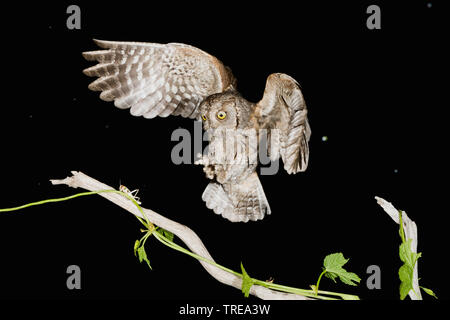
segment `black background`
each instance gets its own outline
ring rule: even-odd
[[[1,161],[0,208],[12,207],[34,201],[74,194],[79,190],[50,185],[49,179],[67,177],[71,170],[78,170],[117,188],[121,182],[131,188],[139,188],[143,205],[192,228],[200,237],[218,263],[238,271],[241,260],[251,276],[263,280],[273,277],[276,283],[306,288],[317,280],[324,256],[334,252],[343,252],[350,260],[346,267],[363,278],[359,287],[350,287],[323,279],[321,289],[360,295],[361,299],[398,300],[399,239],[397,226],[376,203],[374,196],[379,195],[406,212],[418,224],[421,285],[432,288],[442,300],[448,297],[443,270],[446,240],[446,169],[442,167],[447,146],[444,112],[448,105],[443,98],[443,84],[449,83],[443,70],[444,22],[439,1],[400,2],[395,5],[379,1],[367,2],[326,3],[309,1],[243,3],[156,2],[88,3],[74,2],[28,4],[16,3],[3,8],[2,35],[3,102],[0,115]],[[283,169],[277,175],[260,177],[273,213],[260,222],[231,223],[204,207],[201,195],[208,182],[200,166],[172,164],[170,152],[177,143],[170,140],[172,132],[181,127],[193,131],[193,120],[174,117],[153,119],[135,118],[98,98],[98,94],[86,89],[91,80],[80,72],[92,64],[82,59],[81,52],[96,49],[91,38],[122,41],[179,42],[196,46],[217,57],[230,67],[238,80],[238,89],[249,101],[261,99],[267,76],[274,72],[285,72],[300,82],[308,107],[312,131],[310,162],[307,172],[289,176]],[[152,272],[133,255],[133,242],[141,237],[140,226],[133,216],[98,196],[91,196],[0,215],[0,298],[129,298],[193,300],[224,299],[247,302],[239,291],[216,281],[192,258],[164,247],[154,239],[147,241],[147,249],[153,268]],[[82,290],[66,289],[66,267],[72,264],[80,265],[82,273]],[[79,4],[82,13],[81,30],[68,30],[66,9],[69,4]],[[371,3],[381,7],[382,30],[368,30],[366,8]],[[373,264],[381,267],[381,290],[368,290],[366,268]]]

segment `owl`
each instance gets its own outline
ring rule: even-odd
[[[177,43],[159,44],[155,43],[123,42],[93,40],[102,50],[83,52],[84,58],[99,63],[84,70],[85,75],[99,77],[89,85],[89,89],[100,92],[100,98],[105,101],[114,101],[114,105],[121,109],[129,109],[132,116],[142,116],[149,119],[159,116],[179,115],[201,121],[209,137],[208,150],[195,162],[202,165],[207,178],[211,180],[203,193],[202,198],[208,208],[232,222],[244,222],[261,220],[265,216],[272,213],[256,171],[263,137],[266,139],[267,155],[273,160],[282,159],[286,171],[291,175],[307,169],[309,155],[309,148],[308,144],[311,132],[307,117],[307,108],[301,91],[297,82],[291,77],[282,73],[275,73],[268,76],[263,97],[258,103],[249,102],[240,95],[236,89],[236,80],[230,69],[215,57],[193,46]]]

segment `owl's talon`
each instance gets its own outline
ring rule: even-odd
[[[214,166],[208,166],[210,165],[203,167],[203,171],[204,171],[207,178],[212,180],[213,178],[214,180],[215,174],[215,170]]]

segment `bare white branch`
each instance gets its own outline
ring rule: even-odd
[[[407,216],[406,212],[402,210],[402,220],[403,228],[406,240],[412,239],[411,244],[411,251],[417,254],[417,246],[418,242],[417,227],[414,221],[413,221]],[[376,201],[392,219],[399,225],[399,211],[389,202],[379,197],[375,197]],[[412,300],[422,300],[418,279],[418,260],[415,264],[413,272],[413,290],[410,290],[408,294]]]
[[[214,261],[201,240],[196,233],[186,226],[171,220],[149,209],[142,208],[149,221],[158,226],[171,232],[184,242],[187,247],[193,252],[209,260]],[[73,176],[60,180],[49,180],[55,185],[60,184],[64,184],[74,188],[82,188],[91,191],[108,190],[113,188],[94,179],[80,172],[72,171]],[[250,290],[250,294],[254,295],[262,299],[275,300],[309,300],[310,298],[300,295],[276,291],[257,285],[253,285]],[[236,288],[240,290],[242,285],[242,279],[235,275],[204,261],[199,261],[208,273],[220,282]],[[99,193],[99,195],[107,199],[138,217],[144,218],[138,208],[128,198],[116,193]]]

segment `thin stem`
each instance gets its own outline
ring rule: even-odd
[[[192,252],[171,241],[157,231],[156,227],[148,218],[145,212],[132,196],[131,196],[126,193],[112,189],[106,189],[108,190],[103,190],[79,193],[74,195],[61,198],[49,199],[31,203],[16,207],[3,209],[0,209],[0,212],[7,212],[19,210],[29,207],[48,203],[65,201],[79,197],[107,192],[116,193],[120,194],[131,200],[141,213],[144,219],[134,215],[148,230],[146,235],[139,241],[144,245],[149,236],[153,234],[157,240],[167,246],[197,259],[208,263],[215,266],[220,269],[242,278],[242,274],[220,265],[215,262]],[[338,300],[334,298],[318,295],[318,293],[329,295],[338,296],[344,299],[358,299],[357,296],[350,295],[318,290],[319,282],[325,271],[320,275],[316,286],[316,290],[309,290],[301,289],[270,283],[256,279],[253,279],[254,283],[268,288],[284,292],[297,294],[318,299],[331,300]]]
[[[313,290],[309,290],[296,288],[272,283],[268,283],[264,281],[253,279],[255,284],[257,284],[265,287],[271,289],[284,292],[297,294],[318,299],[327,300],[338,300],[330,297],[322,296],[315,294]],[[336,294],[334,295],[340,296],[340,294]]]
[[[231,273],[237,276],[242,277],[241,273],[236,272],[233,270],[220,265],[213,261],[205,258],[194,253],[186,249],[171,241],[162,235],[158,232],[155,232],[154,235],[160,242],[169,247],[176,250],[191,256],[199,260],[206,262],[219,268],[223,270]],[[336,300],[338,299],[318,295],[312,290],[299,289],[297,288],[275,284],[256,279],[253,279],[255,284],[263,286],[267,288],[273,289],[284,292],[298,294],[319,299],[328,300]],[[358,297],[349,295],[332,292],[322,291],[318,291],[320,293],[342,297],[344,299],[354,299]]]
[[[405,241],[405,237],[403,227],[402,216],[402,212],[403,211],[399,210],[399,219],[400,231],[400,235],[402,240],[402,244],[403,243],[407,242]]]
[[[231,273],[237,276],[243,277],[242,276],[242,274],[236,272],[231,269],[225,267],[220,265],[213,261],[205,258],[190,251],[176,244],[157,232],[155,232],[154,235],[160,242],[169,247],[173,249],[181,252],[191,256],[199,260],[206,262],[219,268],[223,270]]]
[[[104,190],[83,192],[73,195],[65,197],[60,198],[48,199],[30,203],[17,207],[0,209],[0,212],[8,212],[15,211],[27,208],[33,206],[49,203],[66,201],[72,199],[79,197],[84,196],[92,195],[102,193],[115,193],[120,194],[124,196],[133,202],[138,208],[145,219],[147,225],[145,224],[143,219],[135,215],[134,216],[142,223],[148,228],[153,225],[148,219],[145,213],[133,197],[121,191],[118,191],[114,189],[106,189]]]
[[[49,199],[26,204],[21,206],[10,208],[0,209],[0,212],[7,212],[19,210],[29,207],[42,204],[54,202],[59,202],[68,200],[83,196],[91,195],[103,192],[116,192],[118,191],[111,189],[107,189],[109,190],[103,190],[92,192],[87,192],[79,193],[74,195],[61,198]]]
[[[316,293],[317,294],[319,287],[320,282],[322,277],[326,272],[326,269],[324,269],[320,275],[316,284],[314,292],[315,291]]]
[[[268,283],[260,280],[254,280],[260,285],[264,286],[268,288],[275,289],[282,291],[290,290],[286,292],[299,293],[305,295],[307,294],[313,297],[317,298],[321,298],[321,296],[315,294],[315,290],[309,290],[296,288],[288,286],[280,285],[272,283]],[[349,300],[359,300],[358,296],[340,293],[320,290],[316,291],[320,294],[322,294],[334,296],[338,296],[344,299]]]

